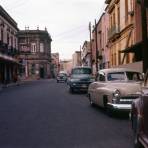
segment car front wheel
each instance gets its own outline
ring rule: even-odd
[[[70,93],[74,93],[74,90],[71,86],[69,89]]]
[[[113,115],[113,109],[109,107],[111,106],[108,105],[108,98],[105,94],[105,96],[103,96],[103,100],[104,108],[108,116],[112,117]]]
[[[88,96],[89,102],[91,106],[94,106],[94,102],[93,102],[90,94],[88,94]]]

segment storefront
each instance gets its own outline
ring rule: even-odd
[[[16,81],[17,79],[19,65],[18,61],[14,58],[4,55],[0,54],[0,83],[5,84],[11,83]]]

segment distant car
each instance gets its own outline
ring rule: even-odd
[[[67,74],[65,73],[59,73],[57,76],[56,81],[57,79],[57,83],[62,82],[67,82]]]
[[[85,66],[83,67],[79,66],[81,67],[76,67],[72,69],[71,74],[68,80],[69,89],[72,94],[75,91],[87,91],[89,84],[93,82],[94,80],[93,75],[92,77],[92,72],[90,67],[85,67]]]
[[[131,108],[132,101],[138,97],[135,93],[140,90],[141,82],[143,81],[143,77],[142,73],[125,68],[112,68],[110,69],[104,69],[99,71],[97,76],[96,81],[90,84],[88,90],[88,97],[91,105],[95,104],[101,107],[105,108],[105,109],[111,116],[114,111],[124,111],[129,112]]]
[[[132,105],[131,116],[132,126],[134,133],[134,142],[135,148],[148,148],[148,70],[147,73],[146,72],[144,83],[140,92],[136,92],[141,96],[135,100],[133,101]]]

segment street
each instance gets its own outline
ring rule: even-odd
[[[79,93],[69,94],[68,86],[64,83],[57,83],[52,79],[50,80],[43,80],[28,82],[19,86],[15,86],[7,88],[0,92],[0,148],[133,148],[133,137],[130,122],[128,117],[110,117],[101,109],[97,107],[91,107],[85,93]]]

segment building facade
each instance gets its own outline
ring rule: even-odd
[[[17,33],[19,29],[18,30],[17,24],[9,14],[0,6],[0,83],[5,84],[13,82],[15,82],[17,78],[18,70],[19,66],[18,59],[18,42]]]
[[[123,67],[125,66],[129,67],[142,71],[142,63],[141,63],[143,58],[142,55],[142,32],[141,11],[141,7],[139,2],[134,0],[123,0],[125,1],[119,0],[106,0],[105,3],[108,4],[106,11],[109,15],[109,27],[108,34],[110,53],[110,59],[111,67]],[[147,23],[148,21],[148,12],[147,14]]]
[[[24,29],[26,30],[20,30],[18,33],[18,39],[20,54],[19,59],[22,63],[22,65],[24,65],[20,71],[21,71],[23,77],[33,79],[46,78],[50,78],[51,76],[51,42],[52,40],[49,34],[46,29],[45,27],[45,30],[39,30],[37,27],[37,30],[29,30],[29,28]]]
[[[98,24],[97,27],[98,25],[97,30],[97,36],[98,40],[97,38],[98,54],[98,61],[99,69],[109,68],[110,66],[110,51],[108,47],[108,36],[109,20],[108,13],[104,12],[101,16],[97,24]]]
[[[51,53],[51,64],[52,62],[51,67],[51,74],[53,78],[56,77],[60,70],[60,64],[59,57],[59,53]]]
[[[72,60],[61,60],[60,63],[60,71],[64,71],[65,72],[69,75],[71,73],[72,67]]]
[[[83,65],[82,64],[81,55],[81,51],[75,51],[75,52],[72,56],[72,66],[74,67]]]
[[[91,53],[90,42],[89,41],[85,41],[82,47],[82,51],[81,55],[82,63],[83,66],[87,66],[91,67]]]
[[[107,12],[109,15],[109,27],[108,34],[110,53],[110,59],[111,67],[114,67],[123,64],[133,63],[133,54],[131,53],[125,56],[125,54],[121,51],[133,45],[135,41],[134,38],[135,38],[134,33],[134,16],[133,12],[134,8],[134,0],[123,0],[125,1],[119,0],[106,0],[106,2],[108,5]]]

